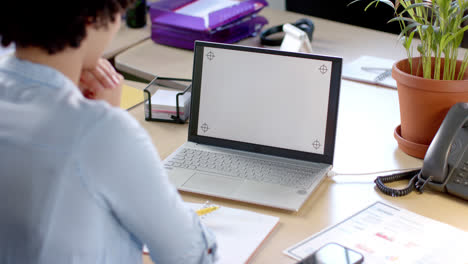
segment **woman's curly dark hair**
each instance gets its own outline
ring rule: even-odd
[[[121,18],[116,16],[120,12],[126,9],[134,0],[52,0],[41,1],[35,0],[27,1],[3,1],[0,10],[0,27],[1,45],[6,46],[12,43],[19,47],[38,47],[46,50],[49,54],[53,54],[62,50],[67,47],[79,47],[80,43],[86,36],[86,25],[91,23],[98,27],[107,26],[108,22],[114,21]]]

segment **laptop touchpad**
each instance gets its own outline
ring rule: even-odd
[[[205,193],[209,194],[222,195],[220,196],[228,195],[232,193],[243,183],[243,179],[238,179],[221,176],[216,176],[208,174],[202,173],[195,173],[188,181],[183,184],[183,189],[192,190],[196,190]]]

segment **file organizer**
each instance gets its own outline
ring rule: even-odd
[[[156,76],[148,85],[144,90],[145,120],[150,121],[155,121],[170,122],[182,124],[186,122],[190,115],[191,83],[191,79],[172,78]],[[175,114],[169,115],[167,119],[165,118],[158,118],[155,114],[156,110],[152,105],[152,97],[156,92],[159,88],[169,88],[181,91],[176,95],[175,102]],[[181,107],[183,101],[184,108]]]
[[[214,42],[233,43],[250,36],[254,36],[259,33],[264,25],[268,23],[267,19],[256,14],[269,4],[264,0],[250,0],[238,1],[226,0],[217,2],[209,0],[161,0],[150,5],[151,28],[152,32],[151,37],[154,42],[166,45],[187,49],[193,49],[195,40],[202,40]],[[197,5],[196,8],[186,9],[192,5]]]

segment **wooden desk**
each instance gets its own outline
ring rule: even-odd
[[[468,202],[447,195],[428,191],[421,195],[414,192],[405,197],[395,198],[383,195],[375,189],[373,181],[375,176],[352,175],[354,176],[337,176],[332,179],[326,179],[297,213],[217,198],[181,192],[184,201],[201,203],[207,200],[225,206],[255,211],[261,213],[277,216],[280,218],[280,224],[260,248],[253,258],[251,263],[295,263],[296,261],[283,254],[283,250],[325,228],[341,221],[374,202],[379,201],[406,209],[419,214],[451,225],[468,232]],[[187,140],[188,124],[183,125],[158,122],[149,122],[144,120],[144,109],[142,104],[129,112],[135,117],[151,136],[154,143],[159,152],[162,159],[166,157]],[[351,93],[362,88],[361,92],[377,91],[382,92],[383,97],[395,91],[390,89],[379,89],[375,87],[366,85],[362,86],[355,83],[344,81],[344,88]],[[357,106],[363,104],[362,97],[358,94],[356,100],[353,104]],[[127,82],[132,86],[144,88],[145,84],[132,82]],[[144,264],[153,263],[148,256],[143,256]],[[404,164],[407,158],[400,158]],[[364,111],[366,107],[361,107],[359,111]],[[400,150],[394,150],[396,154]],[[389,107],[386,105],[381,108]]]
[[[394,198],[383,195],[375,189],[373,182],[375,175],[365,175],[365,173],[405,168],[421,167],[422,161],[408,156],[399,150],[393,136],[393,129],[400,123],[398,100],[396,90],[343,80],[339,105],[338,127],[335,152],[334,169],[337,173],[357,175],[339,175],[332,179],[327,179],[308,200],[299,212],[295,213],[233,201],[186,193],[182,193],[183,200],[193,202],[203,202],[208,199],[223,206],[251,210],[280,217],[280,225],[259,250],[253,259],[252,263],[296,263],[293,259],[283,255],[282,250],[308,237],[326,227],[339,222],[376,201],[382,201],[414,212],[468,231],[468,207],[466,202],[444,194],[427,192],[422,195],[414,193],[402,198]],[[397,43],[395,35],[333,22],[321,19],[313,18],[316,28],[312,45],[315,53],[339,56],[343,57],[345,62],[355,59],[362,55],[370,55],[393,59],[405,58],[404,49]],[[147,40],[115,57],[116,67],[120,70],[150,80],[157,74],[161,76],[191,78],[193,59],[193,54],[189,51],[156,44]],[[182,125],[144,121],[144,109],[142,105],[129,111],[150,134],[163,160],[187,140],[188,124]],[[297,14],[265,8],[261,14],[269,18],[270,26],[294,21],[304,16]],[[259,46],[259,38],[251,38],[241,41],[242,45]],[[144,256],[144,263],[151,263],[148,257]]]
[[[308,17],[312,19],[315,25],[315,30],[312,43],[314,53],[343,57],[345,63],[353,60],[362,55],[369,55],[392,59],[398,59],[406,57],[405,50],[397,40],[397,35],[363,28],[318,18]],[[150,39],[139,44],[116,56],[115,61],[117,68],[122,71],[149,80],[153,79],[154,75],[187,78],[192,78],[193,53],[187,50],[156,44]],[[265,28],[298,20],[307,16],[295,13],[266,8],[259,13],[266,17],[270,22]],[[251,46],[261,46],[259,38],[255,37],[242,40],[237,44]]]
[[[110,44],[103,53],[103,57],[107,59],[113,58],[114,56],[123,51],[145,40],[150,38],[151,31],[151,27],[148,23],[145,27],[137,29],[130,28],[126,25],[125,21],[122,21],[121,27]]]

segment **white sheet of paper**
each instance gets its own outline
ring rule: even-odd
[[[178,13],[191,16],[202,17],[208,16],[212,12],[228,7],[235,5],[239,3],[239,1],[233,0],[197,0],[176,10],[175,12]]]
[[[226,207],[220,207],[219,209],[206,215],[200,217],[202,222],[215,234],[218,245],[218,251],[219,259],[217,264],[231,264],[246,263],[256,250],[272,231],[279,222],[279,217],[256,213],[251,211],[237,209]],[[193,210],[197,210],[201,208],[203,204],[191,203],[187,203]],[[146,246],[143,252],[148,252]]]
[[[176,10],[175,13],[197,17],[203,18],[205,23],[205,27],[208,28],[209,26],[209,14],[212,12],[228,7],[235,5],[239,3],[239,1],[233,0],[197,0]]]
[[[285,250],[283,253],[295,259],[299,260],[309,255],[322,246],[330,242],[334,242],[355,250],[364,255],[364,263],[416,263],[435,264],[439,263],[466,264],[468,259],[468,252],[466,248],[468,241],[468,232],[456,228],[411,212],[378,202],[372,205],[349,218],[302,241]]]
[[[181,93],[181,91],[177,90],[158,89],[151,98],[151,102],[152,106],[155,110],[159,110],[176,111],[176,97],[178,93]],[[184,103],[183,96],[179,96],[179,107],[184,107]]]

